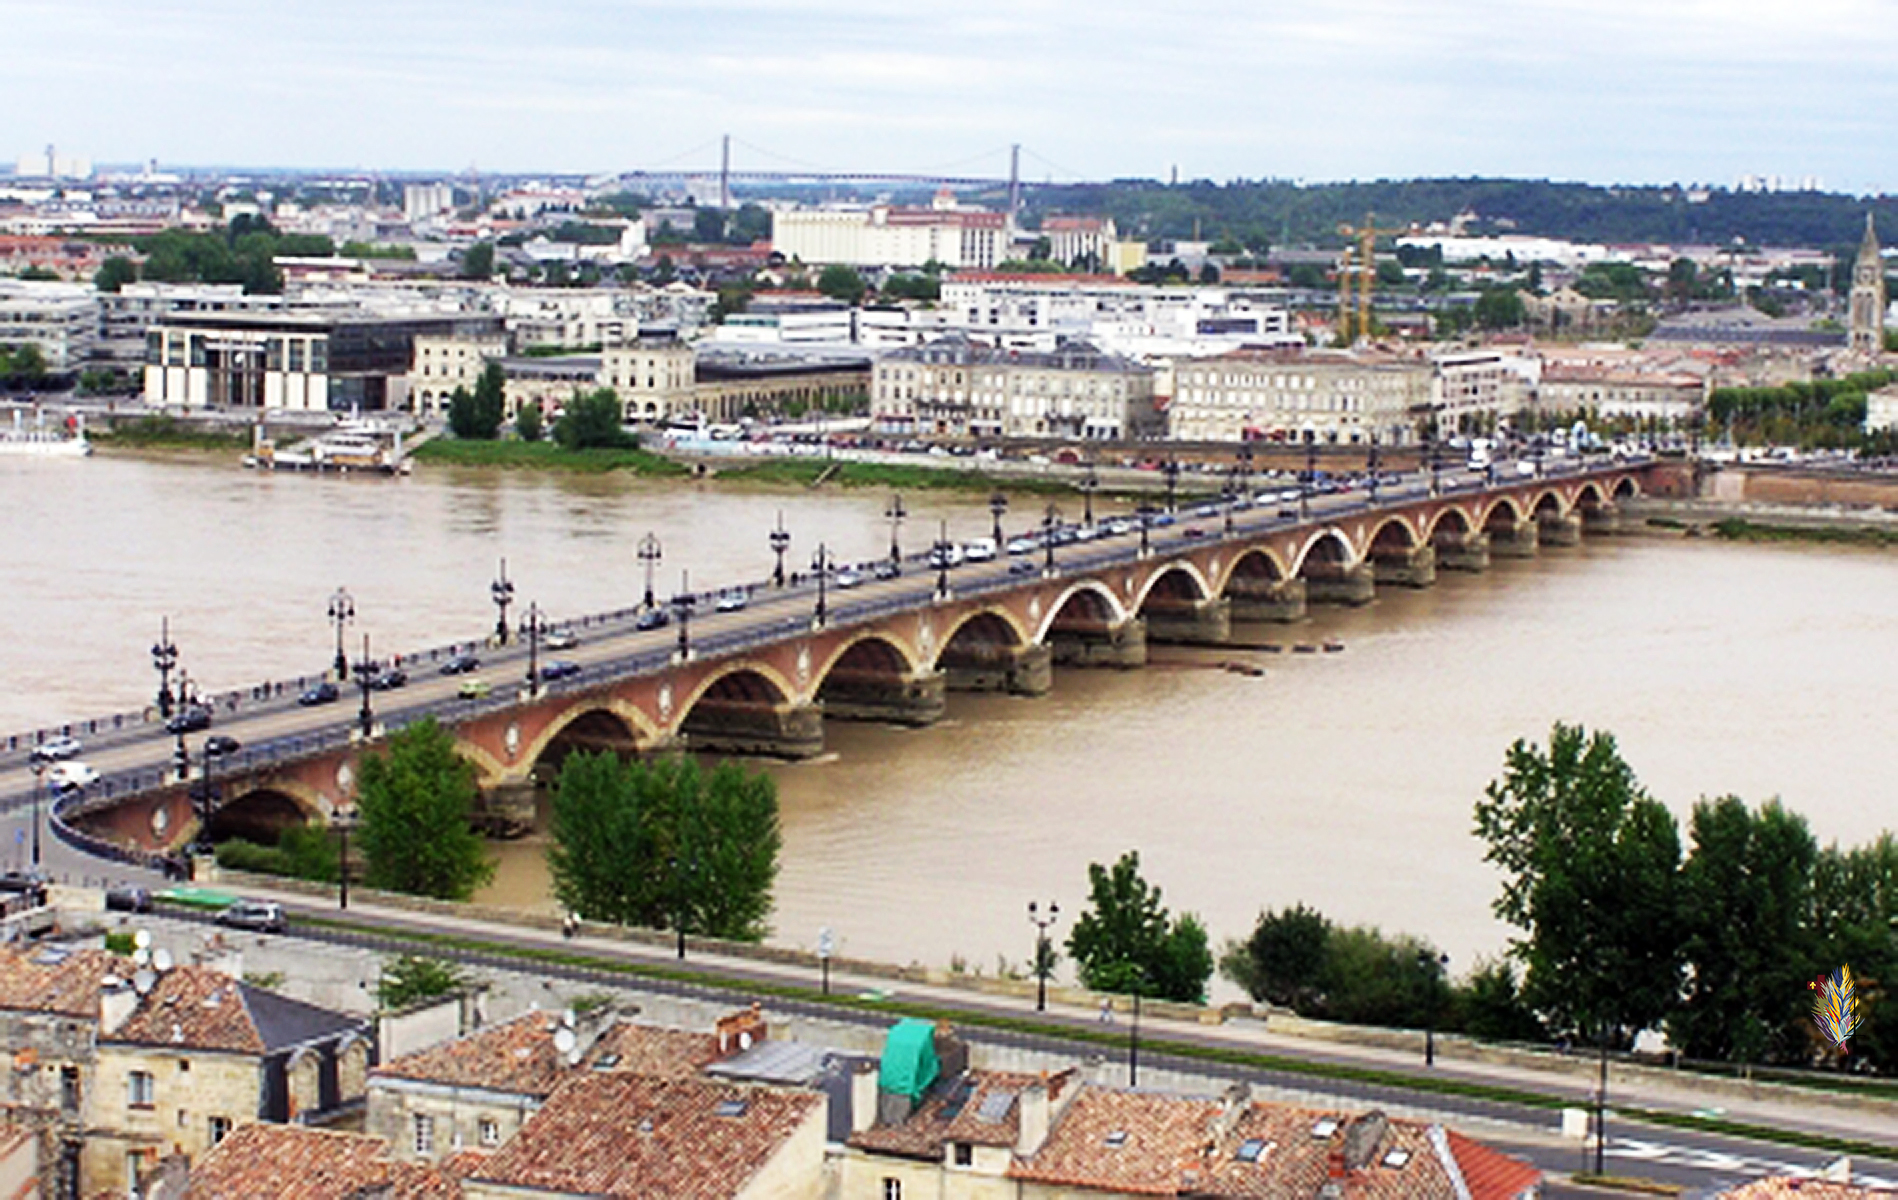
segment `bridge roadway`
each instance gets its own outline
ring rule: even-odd
[[[1229,513],[1200,501],[1173,525],[1148,530],[1149,551],[1143,555],[1139,530],[1057,547],[1053,574],[1041,570],[1046,552],[963,565],[950,572],[952,599],[966,601],[1146,562],[1153,580],[1169,562],[1286,534],[1310,532],[1309,546],[1347,520],[1410,510],[1463,504],[1474,517],[1479,506],[1513,494],[1512,515],[1529,522],[1530,506],[1567,486],[1557,505],[1563,519],[1573,519],[1574,489],[1599,479],[1594,496],[1603,502],[1611,484],[1648,473],[1652,463],[1616,461],[1554,464],[1545,478],[1519,475],[1515,463],[1502,463],[1494,477],[1466,470],[1388,477],[1374,507],[1363,491],[1312,496],[1308,515],[1289,514],[1276,489]],[[405,688],[372,693],[378,736],[432,714],[455,727],[532,703],[598,691],[603,685],[677,671],[678,623],[647,632],[633,628],[637,607],[563,622],[580,634],[580,647],[551,656],[580,663],[580,674],[526,694],[528,647],[517,640],[502,648],[466,642],[400,656],[411,678]],[[353,757],[360,692],[346,685],[340,700],[322,706],[300,707],[295,696],[314,677],[213,694],[218,708],[213,731],[240,739],[242,749],[213,763],[216,780],[258,779],[305,759]],[[86,743],[82,758],[102,774],[83,794],[62,796],[57,808],[74,819],[115,809],[135,798],[182,791],[172,769],[176,740],[146,713],[65,725]],[[694,663],[811,637],[818,587],[804,576],[791,586],[752,585],[752,603],[739,612],[709,612],[712,593],[704,594],[688,626]],[[936,605],[937,571],[912,554],[898,578],[824,590],[830,631]],[[36,780],[27,765],[26,745],[57,730],[12,739],[0,758],[0,811],[32,802]],[[183,837],[183,823],[152,809],[151,836],[129,839],[149,851],[170,846]],[[480,671],[470,676],[440,676],[438,666],[453,650],[474,645],[482,660]],[[487,681],[492,690],[486,698],[464,699],[457,692],[469,677]],[[304,818],[324,816],[342,796],[304,802]],[[202,734],[189,735],[194,780],[203,772]],[[115,856],[111,847],[66,830],[84,849]],[[350,772],[344,767],[329,786],[311,792],[347,792]],[[1367,568],[1370,546],[1357,547],[1357,566]],[[1032,575],[1010,573],[1025,561],[1036,565]],[[670,691],[664,691],[658,705],[670,707]],[[173,807],[173,817],[189,817],[189,810]]]

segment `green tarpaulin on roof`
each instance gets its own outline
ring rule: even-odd
[[[889,1029],[880,1068],[879,1087],[883,1091],[907,1096],[918,1101],[939,1075],[939,1064],[934,1048],[934,1026],[932,1022],[919,1019],[905,1019]]]

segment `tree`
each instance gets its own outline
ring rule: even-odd
[[[1680,935],[1678,930],[1679,834],[1671,815],[1642,789],[1609,734],[1556,723],[1546,750],[1520,739],[1507,752],[1503,777],[1491,783],[1475,808],[1476,832],[1488,843],[1487,858],[1507,875],[1493,911],[1529,936],[1513,941],[1511,952],[1526,964],[1524,999],[1558,1028],[1595,1038],[1626,1037],[1657,1022],[1672,1006],[1680,981]]]
[[[1813,913],[1820,956],[1828,969],[1849,963],[1860,983],[1861,1026],[1850,1042],[1852,1058],[1886,1071],[1898,1066],[1898,935],[1898,840],[1888,831],[1870,844],[1845,850],[1833,845],[1821,851],[1815,864]],[[1830,1045],[1815,1048],[1830,1053]]]
[[[1689,1056],[1747,1062],[1802,1062],[1807,1049],[1804,983],[1823,967],[1809,917],[1817,847],[1803,819],[1770,802],[1753,815],[1739,798],[1727,797],[1696,804],[1689,823],[1694,844],[1681,873],[1681,914],[1687,982],[1682,1001],[1667,1022],[1671,1041]]]
[[[861,301],[867,290],[867,285],[860,274],[852,267],[841,264],[832,264],[823,268],[817,282],[817,290],[827,296],[854,305]]]
[[[768,776],[727,761],[706,774],[691,757],[626,763],[612,753],[569,755],[555,788],[548,860],[556,895],[564,906],[591,919],[676,929],[730,939],[760,940],[767,932],[781,839],[775,785]]]
[[[473,394],[465,387],[457,386],[451,394],[447,408],[449,430],[457,438],[473,440],[478,439],[480,424],[475,412]]]
[[[1161,903],[1161,891],[1140,877],[1138,851],[1128,851],[1110,868],[1090,863],[1090,908],[1079,918],[1065,945],[1076,964],[1083,984],[1096,991],[1131,993],[1186,1002],[1202,1002],[1214,964],[1204,927],[1192,913],[1173,920]]]
[[[584,395],[578,395],[567,405],[563,414],[554,424],[553,439],[566,450],[577,450],[596,448],[623,448],[632,443],[622,425],[622,407],[616,392],[610,388],[602,388]]]
[[[419,1002],[451,994],[467,986],[470,980],[458,965],[426,957],[400,954],[383,961],[377,985],[378,1005],[385,1011],[401,1010]]]
[[[1310,1005],[1321,991],[1327,948],[1332,931],[1328,918],[1301,903],[1280,912],[1262,912],[1251,935],[1242,943],[1229,943],[1220,963],[1221,972],[1248,992],[1253,999],[1296,1008]]]
[[[482,241],[469,246],[463,253],[461,259],[461,274],[463,278],[474,280],[487,280],[494,274],[495,248],[492,242]]]
[[[467,899],[495,870],[470,822],[476,795],[473,767],[457,753],[452,735],[429,717],[390,736],[384,752],[363,757],[359,769],[358,806],[360,817],[359,841],[367,862],[365,880],[372,887],[446,899]]]
[[[516,414],[515,423],[516,434],[525,442],[538,442],[543,434],[543,414],[541,406],[538,402],[531,402],[522,405]]]
[[[118,293],[124,284],[134,282],[138,279],[138,270],[136,264],[130,259],[120,255],[115,255],[107,258],[95,274],[94,283],[98,291],[106,293]]]
[[[33,382],[44,376],[46,372],[46,362],[43,351],[37,343],[28,342],[19,345],[8,352],[0,349],[0,372],[11,378]]]
[[[1526,320],[1526,309],[1519,292],[1513,288],[1484,290],[1474,305],[1474,319],[1484,329],[1499,329],[1519,327]]]
[[[1546,1037],[1546,1030],[1522,997],[1517,973],[1513,964],[1507,958],[1481,962],[1471,974],[1468,983],[1455,989],[1452,1002],[1453,1012],[1447,1024],[1477,1038],[1520,1041],[1540,1041]]]
[[[505,372],[498,362],[488,361],[477,381],[472,398],[472,411],[475,424],[473,437],[483,440],[492,440],[497,437],[505,417]]]

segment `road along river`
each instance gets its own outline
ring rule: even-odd
[[[1306,626],[1241,628],[1244,640],[1285,644],[1340,638],[1343,654],[1155,648],[1153,666],[1131,673],[1062,671],[1044,699],[952,695],[946,722],[918,731],[830,723],[822,760],[768,767],[780,783],[785,839],[775,940],[809,947],[828,924],[842,954],[995,971],[998,956],[1020,965],[1033,944],[1026,902],[1060,902],[1064,928],[1085,904],[1085,867],[1135,847],[1172,906],[1201,912],[1216,939],[1243,935],[1261,907],[1307,901],[1336,918],[1431,936],[1461,971],[1508,936],[1487,910],[1497,883],[1470,831],[1472,806],[1515,736],[1542,737],[1557,718],[1613,730],[1646,785],[1681,815],[1701,795],[1777,796],[1808,817],[1821,840],[1861,841],[1896,823],[1898,788],[1889,781],[1889,718],[1898,694],[1898,557],[1875,551],[1739,546],[1626,537],[1598,540],[1415,592],[1388,589],[1366,610],[1321,609]],[[663,540],[656,590],[667,595],[687,570],[693,590],[764,576],[772,562],[767,536],[781,510],[794,539],[788,565],[805,566],[820,535],[847,561],[887,552],[886,495],[645,484],[619,478],[425,468],[406,480],[251,475],[222,459],[104,456],[75,463],[0,461],[0,497],[13,517],[0,536],[0,574],[10,614],[0,731],[139,706],[157,687],[148,651],[166,614],[186,669],[215,689],[323,669],[335,649],[325,601],[340,583],[356,597],[351,653],[366,629],[379,653],[481,636],[495,620],[487,588],[503,555],[518,598],[563,615],[625,607],[644,589],[635,543],[650,528]],[[906,549],[935,537],[940,519],[965,539],[989,527],[982,498],[907,496]],[[499,844],[500,870],[485,900],[548,906],[539,841]],[[1218,669],[1228,659],[1262,665],[1261,678]],[[1022,496],[1010,526],[1026,526],[1039,508]]]

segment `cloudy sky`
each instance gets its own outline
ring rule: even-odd
[[[1025,175],[1058,180],[1128,177],[1336,179],[1484,174],[1623,182],[1732,182],[1741,175],[1817,176],[1836,191],[1898,189],[1898,0],[1011,0],[326,0],[0,0],[7,50],[0,76],[0,157],[47,145],[101,162],[274,165],[405,170],[595,171],[715,163],[718,135],[734,136],[736,167],[1006,174],[1008,144],[1023,144]]]

